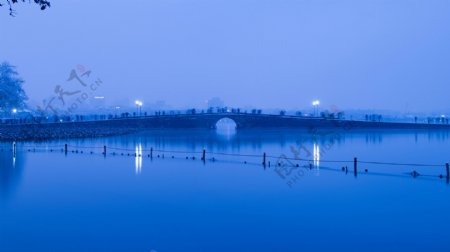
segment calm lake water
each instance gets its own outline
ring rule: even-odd
[[[218,131],[192,130],[152,131],[140,134],[97,139],[18,143],[15,155],[11,143],[2,143],[0,157],[0,251],[157,251],[410,251],[450,251],[450,188],[445,179],[445,163],[450,161],[450,132],[407,131],[337,132],[278,131],[274,130],[252,131],[223,129]],[[374,161],[440,165],[422,167],[409,165],[403,166],[358,163],[358,175],[353,176],[353,157],[361,161]],[[202,149],[206,149],[206,162],[200,161]],[[262,164],[264,151],[268,155],[266,168]],[[108,147],[106,157],[101,154],[104,144]],[[413,171],[428,176],[411,177]],[[62,150],[65,143],[69,146],[67,156]],[[150,148],[154,148],[152,160],[149,156]],[[292,160],[298,157],[312,161]],[[326,161],[351,161],[346,163]]]

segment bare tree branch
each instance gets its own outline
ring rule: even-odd
[[[26,2],[26,0],[6,0],[6,3],[8,7],[10,16],[14,17],[16,13],[14,9],[13,10],[13,5],[22,2]],[[51,5],[49,1],[45,0],[33,0],[34,3],[38,5],[42,11],[43,10],[44,10],[50,7],[51,7]],[[3,7],[5,4],[1,2],[0,3],[0,7]],[[29,3],[33,2],[30,0],[28,0]]]

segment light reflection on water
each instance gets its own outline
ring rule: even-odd
[[[314,143],[313,148],[313,154],[314,166],[317,168],[321,167],[320,166],[320,146],[316,143]]]
[[[3,147],[0,153],[0,201],[5,200],[9,200],[9,198],[13,196],[15,191],[20,185],[25,164],[26,155],[22,153],[17,153],[14,143],[12,144],[0,145]]]
[[[16,142],[13,142],[12,147],[12,151],[13,155],[12,153],[13,159],[13,168],[15,167],[16,159],[16,153],[17,151],[16,146]]]
[[[409,251],[428,249],[445,251],[449,249],[446,234],[450,232],[449,221],[450,201],[441,200],[448,197],[450,187],[441,179],[403,178],[369,175],[373,171],[390,171],[393,167],[361,165],[361,176],[332,171],[320,167],[342,168],[337,164],[324,162],[328,160],[351,160],[355,157],[365,160],[373,160],[443,164],[449,161],[450,138],[448,132],[327,132],[250,130],[225,131],[225,135],[219,129],[210,131],[196,130],[151,131],[135,135],[93,139],[58,140],[39,143],[17,143],[17,152],[12,152],[11,142],[3,144],[0,156],[0,251],[31,250],[28,242],[16,242],[14,230],[20,228],[24,240],[39,239],[33,243],[33,249],[44,251],[57,251],[63,249],[69,241],[73,245],[73,251],[88,251],[94,247],[99,251],[145,251],[153,249],[160,251],[300,251],[358,250],[375,251],[385,248],[386,244],[396,244]],[[270,156],[311,159],[312,170],[302,168],[302,173],[291,186],[274,172],[274,167],[262,167],[261,162],[264,151]],[[187,154],[174,153],[175,159],[154,157],[153,161],[146,155],[151,147],[155,150],[197,152],[207,149],[205,164],[198,159],[186,159]],[[86,149],[83,154],[69,152],[66,157],[59,149],[66,143],[73,150],[88,146],[98,147],[92,156]],[[99,150],[104,146],[126,150],[113,156],[110,152],[104,159]],[[210,152],[254,154],[256,158],[214,155]],[[419,172],[430,172],[432,168],[396,167],[401,175],[416,168]],[[46,152],[27,151],[31,145],[46,147]],[[345,242],[349,234],[356,238],[353,243]],[[420,244],[411,244],[410,240],[422,240]],[[177,243],[166,237],[177,237]],[[74,239],[86,241],[78,244]],[[366,177],[363,169],[369,169]],[[75,238],[63,238],[62,234]]]
[[[136,144],[135,153],[135,166],[136,174],[140,174],[142,171],[143,153],[142,149],[142,145],[140,142],[137,146]]]
[[[322,164],[321,160],[345,159],[350,161],[357,156],[366,160],[392,162],[445,164],[450,158],[444,150],[450,146],[450,136],[448,132],[441,131],[431,132],[424,131],[414,132],[384,132],[380,131],[347,133],[343,132],[316,132],[312,134],[306,131],[289,131],[267,130],[263,131],[243,130],[235,131],[235,123],[226,122],[213,131],[193,130],[152,131],[134,135],[92,139],[57,140],[45,142],[31,143],[4,143],[2,153],[2,171],[3,187],[9,184],[9,176],[13,174],[17,161],[23,168],[23,160],[28,154],[25,150],[31,146],[44,147],[48,153],[52,146],[56,153],[67,141],[72,149],[83,148],[89,146],[98,147],[104,145],[117,148],[130,149],[134,158],[134,166],[135,174],[141,174],[145,157],[150,148],[165,150],[198,152],[207,149],[207,157],[211,158],[210,152],[217,152],[241,154],[254,154],[261,155],[265,152],[272,156],[285,155],[289,158],[311,159],[311,164],[318,172]],[[237,157],[239,161],[258,162],[261,160],[244,159]]]

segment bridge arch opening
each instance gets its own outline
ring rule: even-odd
[[[236,132],[237,124],[233,119],[226,117],[224,118],[222,118],[216,122],[215,127],[217,133],[221,135],[228,135],[230,136],[235,134]]]

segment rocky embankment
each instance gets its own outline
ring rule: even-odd
[[[0,125],[0,141],[35,141],[53,139],[82,138],[86,138],[101,137],[127,134],[136,132],[138,130],[133,127],[121,127],[116,124],[111,124],[99,122],[75,122],[73,123],[69,122],[67,123],[57,123],[35,124],[9,125]]]

